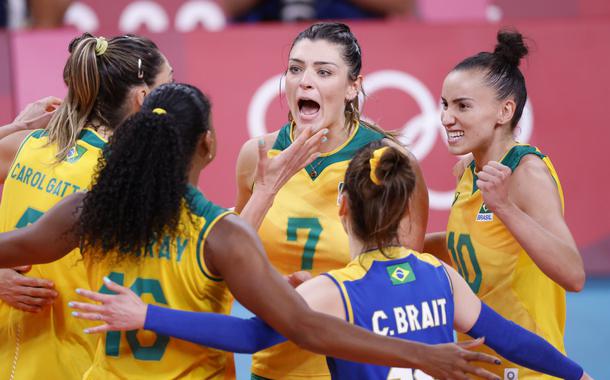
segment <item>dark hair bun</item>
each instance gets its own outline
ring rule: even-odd
[[[528,54],[528,48],[524,42],[523,37],[520,32],[509,30],[499,30],[497,36],[497,43],[493,54],[502,60],[511,65],[518,67],[522,58]]]

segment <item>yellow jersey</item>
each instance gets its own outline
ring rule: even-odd
[[[279,272],[287,274],[302,270],[310,271],[313,276],[345,266],[350,260],[348,239],[338,215],[338,196],[341,191],[346,170],[352,157],[364,146],[373,141],[382,139],[386,136],[359,124],[354,129],[346,142],[334,150],[322,155],[311,164],[293,176],[278,192],[270,209],[264,219],[259,230],[259,234],[270,261]],[[325,357],[307,352],[290,342],[286,342],[253,355],[252,372],[256,375],[272,379],[330,379]],[[292,143],[292,126],[288,123],[280,131],[273,147],[270,151],[271,156],[278,154]]]
[[[96,338],[81,333],[87,324],[70,316],[71,311],[67,306],[68,299],[74,299],[74,288],[87,286],[86,273],[77,249],[56,262],[34,266],[28,275],[52,280],[59,295],[54,304],[35,314],[18,310],[0,302],[0,318],[2,322],[0,329],[0,361],[1,373],[15,379],[79,379],[91,363]],[[40,130],[31,132],[22,143],[11,166],[4,184],[0,209],[0,233],[23,227],[34,222],[63,198],[77,191],[86,189],[90,186],[98,160],[106,141],[92,129],[84,129],[65,160],[56,163],[57,145],[49,144],[47,132]]]
[[[541,271],[501,221],[485,205],[481,194],[476,185],[474,161],[465,171],[458,184],[448,222],[446,240],[453,267],[457,269],[480,299],[504,317],[537,334],[545,339],[557,349],[565,353],[563,338],[566,315],[565,291]],[[500,162],[514,171],[523,157],[530,154],[540,157],[546,165],[557,185],[563,206],[563,194],[557,174],[548,157],[542,154],[537,148],[527,145],[519,144],[510,149]],[[481,366],[507,379],[555,379],[552,377],[543,375],[504,360],[502,366]],[[486,346],[482,346],[480,351],[498,355]],[[458,333],[458,340],[467,340],[472,338]]]
[[[115,254],[109,253],[103,261],[94,262],[85,254],[84,259],[91,288],[104,293],[112,293],[102,284],[105,275],[117,283],[130,288],[147,303],[177,309],[228,314],[230,310],[230,294],[224,280],[211,274],[205,263],[204,248],[206,239],[216,223],[230,212],[211,203],[195,187],[189,186],[180,220],[181,230],[175,237],[166,236],[148,247],[137,256],[117,262]],[[92,367],[85,373],[84,379],[147,379],[224,379],[226,356],[224,352],[144,330],[135,330],[124,332],[108,332],[99,338]]]

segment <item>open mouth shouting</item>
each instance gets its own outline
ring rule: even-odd
[[[311,99],[307,98],[299,98],[297,102],[299,117],[302,121],[312,121],[317,117],[320,112],[321,107],[319,103]]]

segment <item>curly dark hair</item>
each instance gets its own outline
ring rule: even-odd
[[[210,129],[210,102],[198,88],[184,84],[167,84],[159,87],[146,98],[140,111],[126,120],[111,138],[99,160],[95,185],[84,198],[82,211],[77,227],[81,242],[81,249],[84,255],[104,257],[108,251],[118,252],[120,257],[140,257],[143,250],[166,234],[175,235],[179,228],[180,215],[188,185],[188,171],[200,137]]]

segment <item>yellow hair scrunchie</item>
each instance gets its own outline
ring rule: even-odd
[[[167,111],[165,109],[161,108],[155,108],[151,111],[155,114],[159,115],[163,115],[167,114]]]
[[[108,45],[108,41],[103,37],[97,37],[96,40],[95,52],[96,56],[100,56],[104,54],[106,52]]]
[[[374,151],[372,156],[369,160],[370,166],[370,178],[373,183],[378,186],[382,184],[382,181],[378,178],[376,174],[376,170],[380,160],[384,153],[389,148],[388,146],[384,146],[384,147],[379,148]]]

